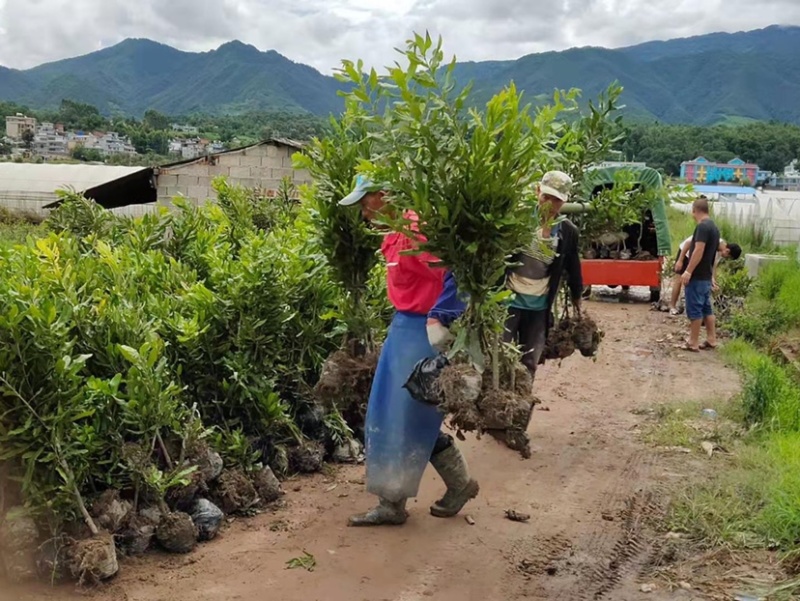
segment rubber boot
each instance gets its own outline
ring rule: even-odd
[[[349,518],[349,526],[356,527],[362,527],[388,525],[402,525],[407,521],[408,514],[405,509],[406,503],[405,499],[398,502],[391,502],[381,497],[378,505],[365,513],[354,515]]]
[[[436,517],[452,517],[459,513],[465,504],[470,500],[476,497],[479,491],[479,486],[476,480],[470,478],[466,461],[461,452],[454,444],[431,457],[431,463],[444,482],[447,487],[444,497],[430,507],[431,514]]]

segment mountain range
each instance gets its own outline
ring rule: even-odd
[[[456,75],[459,82],[473,81],[474,102],[483,102],[512,80],[531,98],[550,97],[554,88],[582,88],[585,97],[594,97],[616,79],[626,88],[623,97],[629,119],[678,123],[701,124],[749,120],[800,122],[800,27],[772,26],[765,29],[728,34],[722,33],[647,43],[616,49],[589,47],[527,55],[517,60],[458,63]],[[200,53],[184,52],[150,40],[128,39],[114,46],[84,56],[57,61],[26,70],[0,68],[0,99],[24,104],[35,109],[55,108],[64,98],[96,105],[106,114],[117,113],[139,116],[150,108],[173,116],[194,113],[235,114],[260,110],[291,110],[323,115],[341,110],[340,85],[335,79],[272,51],[263,52],[242,42],[232,41],[212,51]]]

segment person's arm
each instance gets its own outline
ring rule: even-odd
[[[578,310],[580,310],[583,286],[581,263],[579,253],[579,234],[577,228],[574,228],[574,241],[570,246],[569,252],[565,258],[565,268],[567,272],[567,282],[571,295],[573,306]]]
[[[689,249],[691,245],[691,241],[683,244],[680,249],[680,254],[678,259],[675,265],[675,270],[678,271],[682,268],[685,259]]]
[[[450,325],[463,314],[466,308],[466,304],[460,296],[452,272],[448,270],[445,275],[443,289],[433,307],[429,312],[426,324],[428,339],[431,346],[439,352],[445,352],[453,340],[453,336],[449,330]]]
[[[466,309],[466,304],[463,300],[457,288],[456,282],[452,272],[448,270],[445,275],[443,285],[443,289],[436,302],[428,314],[428,323],[437,322],[441,323],[443,326],[448,327],[464,313]]]
[[[706,247],[706,243],[695,239],[694,247],[694,251],[688,265],[686,266],[686,270],[681,278],[684,284],[688,284],[691,280],[695,269],[700,263],[703,257],[703,252],[705,252]]]

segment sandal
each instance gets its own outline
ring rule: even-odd
[[[678,310],[673,308],[669,310],[669,315],[672,316],[677,316],[681,313]]]
[[[703,343],[699,345],[699,349],[704,350],[715,350],[718,348],[718,344],[713,344],[713,345],[707,341],[704,341]]]
[[[683,344],[676,345],[675,348],[679,350],[682,350],[694,353],[699,353],[701,349],[692,347],[687,343],[683,343]]]

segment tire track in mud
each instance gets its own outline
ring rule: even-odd
[[[610,484],[599,497],[594,515],[604,517],[596,520],[589,534],[578,536],[571,551],[572,557],[567,562],[570,569],[556,578],[537,582],[549,593],[543,597],[555,601],[597,601],[608,599],[628,575],[641,572],[653,554],[644,532],[646,522],[660,513],[652,493],[645,492],[641,487],[647,485],[652,472],[652,459],[647,449],[640,447],[638,442],[632,442],[637,447],[629,454],[624,468],[614,475]],[[640,390],[640,403],[650,404],[659,393],[657,382],[665,376],[658,368],[659,358],[655,352],[644,361],[633,360],[647,376]],[[530,584],[519,588],[532,592]],[[606,516],[615,521],[606,521]]]
[[[610,594],[616,591],[626,577],[635,573],[637,577],[652,556],[651,540],[646,533],[648,522],[660,519],[664,510],[656,501],[658,497],[654,491],[649,489],[654,458],[647,449],[640,447],[632,454],[626,467],[619,475],[615,486],[602,497],[601,514],[612,513],[623,499],[624,507],[620,515],[620,526],[616,528],[601,524],[597,526],[587,545],[587,555],[597,558],[594,565],[577,583],[578,590],[572,587],[559,595],[556,599],[572,599],[582,601],[598,601],[610,598]],[[648,375],[641,399],[644,405],[651,404],[662,391],[656,384],[665,375],[659,367],[663,360],[661,353],[652,353],[642,368]],[[637,447],[642,444],[636,441]]]

